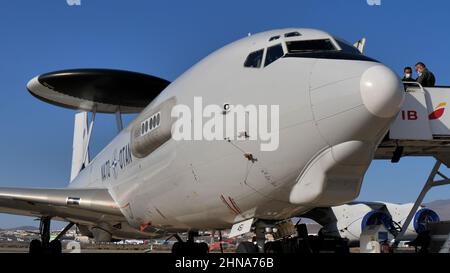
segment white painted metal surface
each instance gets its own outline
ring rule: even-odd
[[[415,89],[405,93],[405,100],[401,110],[390,129],[390,138],[397,140],[433,140],[433,134],[431,130],[429,118],[428,119],[429,112],[427,106],[426,93],[421,89]]]
[[[106,189],[127,223],[139,231],[149,227],[170,232],[192,229],[214,229],[229,228],[242,213],[253,210],[254,217],[269,220],[283,220],[306,211],[319,204],[337,205],[355,198],[359,192],[362,180],[378,144],[383,139],[398,111],[404,95],[400,82],[392,71],[374,60],[359,55],[353,59],[287,56],[279,59],[266,67],[254,68],[243,67],[244,61],[251,52],[274,45],[294,40],[335,39],[325,32],[311,29],[279,29],[249,36],[230,44],[211,54],[190,69],[171,84],[132,122],[117,135],[74,179],[69,188],[86,189]],[[170,139],[142,159],[129,153],[132,134],[146,116],[170,98],[176,98],[177,103],[193,109],[194,97],[202,96],[204,104],[261,105],[279,105],[279,147],[276,151],[264,152],[260,150],[261,140],[252,141],[246,140],[232,142],[224,140],[208,141],[177,141]],[[4,196],[0,188],[0,207],[13,205],[8,200],[9,191]],[[107,226],[117,225],[117,222],[102,223],[100,219],[85,224]],[[299,31],[302,36],[285,38],[283,33]],[[69,220],[76,222],[84,219],[81,212],[78,220],[75,216]],[[326,162],[319,159],[328,150]],[[300,191],[314,189],[309,195]],[[276,40],[268,41],[272,36],[281,36]],[[316,174],[321,180],[313,179]]]
[[[428,141],[437,138],[450,138],[450,117],[448,109],[450,101],[450,87],[423,88],[419,86],[408,87],[405,98],[405,101],[400,112],[391,127],[390,132],[390,139],[395,140],[419,140]]]
[[[251,231],[252,225],[254,221],[254,219],[248,219],[248,220],[238,223],[237,223],[233,225],[229,234],[230,239],[231,238],[247,233]]]
[[[71,172],[70,181],[72,181],[78,175],[81,170],[86,158],[85,153],[86,147],[87,149],[89,139],[88,132],[87,124],[88,120],[88,112],[80,112],[75,114],[74,129],[73,139],[72,160]]]

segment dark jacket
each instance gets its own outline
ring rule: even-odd
[[[403,77],[402,80],[402,82],[404,82],[403,84],[406,90],[409,87],[417,87],[417,85],[410,83],[412,82],[416,82],[416,80],[411,77],[409,78]]]
[[[435,85],[435,77],[433,73],[426,68],[425,68],[422,74],[416,81],[422,85],[424,87],[434,87]]]
[[[407,82],[416,82],[416,80],[412,78],[413,77],[407,78],[403,77],[402,80],[402,81]]]

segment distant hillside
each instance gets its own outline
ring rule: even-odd
[[[8,228],[0,229],[0,230],[7,231],[23,230],[30,231],[35,231],[40,229],[38,227],[30,226],[20,226],[18,227]]]
[[[440,217],[441,221],[450,221],[450,200],[438,200],[428,203],[424,204],[426,207],[431,209],[435,211]]]

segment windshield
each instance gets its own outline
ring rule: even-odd
[[[337,49],[336,48],[330,39],[321,39],[319,40],[310,40],[294,41],[290,41],[286,42],[287,48],[289,53],[305,53],[321,51],[334,51]]]

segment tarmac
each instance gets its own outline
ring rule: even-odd
[[[79,252],[73,252],[76,253],[138,253],[136,254],[143,253],[170,253],[170,251],[154,250],[149,252],[145,252],[141,250],[123,250],[115,249],[117,250],[109,249],[81,249],[81,251]],[[9,248],[0,248],[0,253],[28,253],[28,248],[11,248],[7,247]],[[72,253],[72,250],[63,249],[63,253]]]

